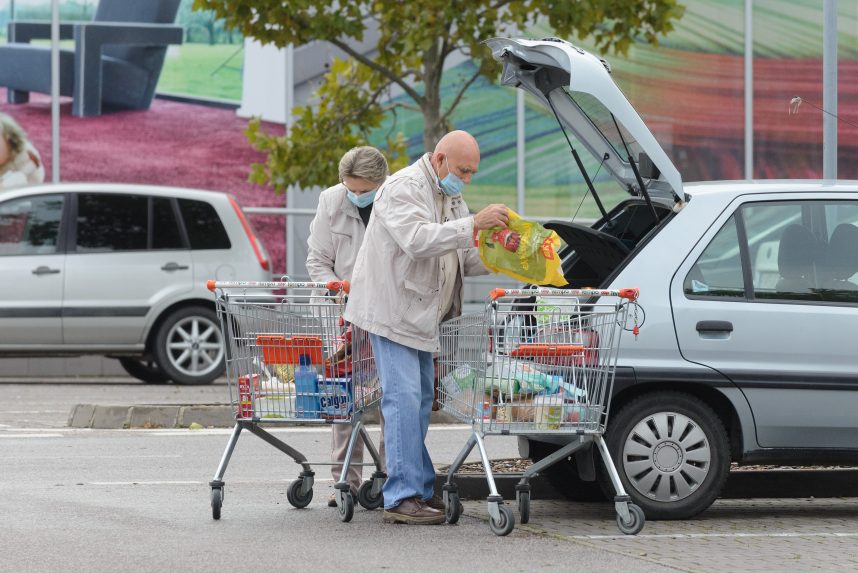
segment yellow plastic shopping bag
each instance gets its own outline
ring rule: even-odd
[[[508,208],[509,222],[507,228],[495,228],[479,231],[477,241],[480,257],[489,270],[507,275],[524,282],[541,285],[566,286],[567,282],[563,275],[559,253],[563,243],[557,233],[544,227],[539,223],[523,219],[516,213]]]

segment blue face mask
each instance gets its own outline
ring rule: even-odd
[[[438,182],[442,190],[447,195],[453,197],[461,195],[463,188],[465,184],[463,180],[456,175],[449,169],[449,164],[445,155],[445,164],[448,169],[448,175]]]
[[[359,208],[363,208],[368,206],[373,203],[374,198],[376,194],[376,191],[372,191],[363,193],[358,195],[351,191],[347,189],[347,197],[355,206]]]

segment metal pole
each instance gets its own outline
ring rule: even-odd
[[[754,139],[753,134],[753,59],[754,55],[753,48],[753,0],[745,0],[745,20],[744,25],[745,33],[744,56],[744,107],[745,111],[744,122],[744,142],[745,154],[744,169],[745,179],[752,180],[754,175],[753,166]]]
[[[517,161],[517,180],[516,184],[517,196],[517,212],[523,216],[525,215],[525,150],[526,141],[525,134],[525,93],[521,90],[516,90],[516,114],[517,136],[516,161]]]
[[[52,183],[59,183],[60,179],[60,130],[59,87],[60,83],[59,70],[59,46],[60,30],[59,23],[60,19],[59,0],[52,0],[51,39],[51,107],[52,129],[52,145],[51,149],[52,165]]]
[[[837,123],[838,84],[837,79],[838,42],[837,17],[837,0],[825,0],[823,6],[823,107],[828,113],[822,114],[823,120],[823,179],[829,181],[835,181],[837,177],[838,142]]]
[[[294,105],[294,46],[290,44],[285,47],[285,72],[284,76],[285,88],[284,94],[285,116],[285,131],[288,136],[294,123],[292,112]],[[291,214],[287,214],[285,224],[285,236],[286,246],[285,255],[286,259],[285,264],[286,274],[292,276],[296,273],[294,243],[296,234],[294,230],[295,217]],[[297,190],[294,185],[289,187],[284,195],[287,208],[291,207],[292,199]]]
[[[10,0],[10,21],[15,19],[15,0]]]

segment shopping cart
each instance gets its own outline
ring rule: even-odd
[[[346,523],[353,517],[355,500],[346,481],[356,440],[363,440],[375,466],[371,479],[360,485],[357,501],[366,509],[376,509],[384,503],[381,491],[386,478],[379,455],[362,422],[363,411],[380,401],[381,391],[367,332],[346,325],[342,318],[348,282],[232,282],[208,281],[208,288],[215,293],[217,311],[226,344],[226,368],[231,403],[235,411],[236,423],[210,487],[213,519],[219,519],[224,496],[224,474],[240,434],[245,429],[292,458],[302,469],[297,479],[288,486],[287,499],[296,508],[305,508],[313,498],[314,471],[304,455],[262,428],[259,424],[350,424],[352,429],[340,481],[334,485],[339,518]],[[332,465],[328,462],[312,462],[316,465]]]
[[[485,435],[515,435],[564,437],[569,443],[526,470],[515,488],[521,524],[530,521],[530,477],[595,441],[617,494],[614,499],[619,529],[626,534],[637,534],[646,521],[643,511],[631,502],[622,485],[603,438],[607,421],[620,335],[627,326],[629,307],[634,306],[634,331],[637,336],[637,289],[605,290],[562,290],[539,288],[535,289],[494,289],[485,311],[461,316],[441,324],[440,397],[442,409],[472,426],[472,434],[449,469],[443,492],[447,521],[455,524],[462,511],[454,476],[473,448],[477,445],[489,487],[488,506],[491,530],[498,535],[508,535],[516,525],[514,515],[498,493],[484,444]]]

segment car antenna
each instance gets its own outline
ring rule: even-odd
[[[645,201],[650,209],[654,217],[656,225],[660,222],[658,215],[652,203],[647,189],[640,174],[635,161],[628,146],[617,121],[613,113],[611,113],[611,117],[619,135],[620,139],[627,154],[628,160],[639,185],[641,193],[644,197]]]
[[[608,216],[606,211],[582,162],[579,155],[573,145],[559,116],[551,99],[549,93],[544,93],[545,97],[557,121],[560,126],[569,147],[579,169],[582,174],[590,192],[594,199],[601,214],[603,219],[607,220]]]
[[[800,105],[806,101],[799,96],[795,96],[790,101],[788,111],[788,115],[797,115]],[[825,114],[829,115],[842,122],[853,127],[858,128],[858,125],[847,120],[840,118],[839,116],[809,102],[805,102],[810,106],[820,111]]]

